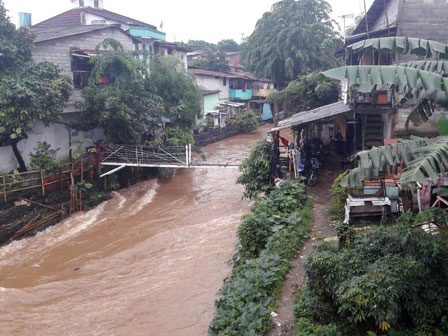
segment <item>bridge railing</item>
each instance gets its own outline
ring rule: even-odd
[[[191,161],[191,156],[189,153],[189,146],[174,146],[152,147],[148,147],[137,145],[118,145],[115,144],[111,145],[104,145],[101,149],[101,162],[104,163],[140,164],[159,164],[161,165],[166,164],[181,165],[188,166]]]

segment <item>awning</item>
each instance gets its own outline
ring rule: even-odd
[[[206,115],[208,116],[209,115],[213,117],[218,117],[219,115],[219,111],[208,111]]]
[[[324,106],[313,110],[301,112],[296,114],[289,118],[278,122],[277,127],[273,128],[270,132],[278,131],[284,129],[308,123],[340,114],[348,112],[352,110],[349,105],[345,105],[344,101],[339,101],[339,102]]]
[[[221,105],[223,105],[237,108],[239,107],[243,107],[247,104],[243,103],[239,103],[229,102],[224,102],[226,103],[221,103]]]

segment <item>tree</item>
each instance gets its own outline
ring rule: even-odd
[[[299,75],[303,75],[310,72],[329,68],[337,64],[334,53],[340,41],[339,37],[333,28],[329,15],[331,8],[325,0],[283,0],[274,4],[270,12],[266,12],[258,22],[243,51],[243,63],[247,68],[258,76],[270,78],[282,86],[287,82],[294,79]]]
[[[33,35],[25,28],[18,29],[9,21],[2,1],[0,1],[0,144],[11,146],[19,166],[19,171],[26,171],[26,166],[18,147],[19,140],[27,138],[27,134],[31,129],[36,121],[41,121],[47,126],[52,120],[59,119],[65,103],[68,99],[71,91],[71,83],[69,79],[61,75],[61,71],[56,64],[47,62],[36,64],[32,63]]]
[[[178,43],[180,45],[189,49],[194,50],[207,50],[209,49],[216,48],[216,45],[212,43],[207,42],[203,40],[190,40],[186,43],[182,42]]]
[[[227,59],[227,55],[223,51],[215,49],[210,49],[205,51],[201,58],[192,61],[190,64],[191,67],[213,71],[226,72],[230,70],[229,64]]]
[[[225,52],[236,52],[240,51],[240,47],[237,42],[232,39],[226,39],[219,41],[217,44],[217,48],[222,51]]]
[[[164,116],[170,119],[172,123],[185,129],[191,129],[195,122],[197,116],[200,112],[200,93],[194,77],[186,71],[184,66],[178,58],[173,56],[156,56],[151,65],[151,70],[149,79],[149,83],[151,91],[163,99],[164,107]]]
[[[163,113],[163,100],[150,90],[148,69],[142,63],[124,52],[120,43],[111,39],[106,39],[102,44],[103,48],[111,50],[105,54],[98,54],[92,58],[93,67],[88,87],[84,89],[82,109],[85,113],[82,117],[74,121],[73,126],[78,129],[90,129],[98,127],[103,128],[107,139],[112,143],[137,144],[152,140],[157,136],[157,132],[160,128],[159,124]],[[101,86],[100,78],[108,78],[110,83]]]
[[[271,169],[270,165],[272,145],[265,140],[260,140],[252,150],[249,157],[243,161],[239,168],[241,173],[237,180],[237,184],[243,184],[245,187],[244,197],[251,199],[256,198],[260,193],[269,192],[272,187],[270,184]]]

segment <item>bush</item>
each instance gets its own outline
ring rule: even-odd
[[[342,336],[342,333],[339,331],[337,326],[332,324],[326,325],[320,325],[315,323],[311,320],[306,318],[300,318],[297,322],[296,327],[297,331],[296,336]]]
[[[52,175],[58,173],[62,165],[62,163],[55,158],[58,150],[51,149],[51,145],[44,141],[45,142],[38,142],[36,147],[34,148],[35,152],[30,154],[31,162],[30,164],[31,170],[44,170],[46,175]]]
[[[270,178],[270,166],[271,146],[272,145],[265,140],[260,140],[252,150],[249,157],[243,161],[239,169],[242,174],[237,178],[237,183],[245,185],[244,197],[249,198],[257,197],[260,193],[267,192],[271,189]]]
[[[274,189],[268,198],[259,200],[253,207],[251,214],[243,218],[242,222],[238,231],[238,235],[241,244],[240,253],[242,257],[258,257],[263,249],[264,249],[269,237],[275,232],[279,232],[284,228],[288,226],[293,226],[302,220],[297,212],[302,209],[307,199],[303,185],[288,181],[283,181],[278,188]]]
[[[237,118],[236,123],[240,129],[243,133],[251,133],[257,129],[258,127],[258,123],[255,115],[253,111],[252,110],[248,110],[245,112]]]
[[[331,197],[329,205],[329,213],[330,219],[335,221],[338,220],[343,220],[345,215],[345,204],[348,193],[348,189],[340,186],[340,181],[344,178],[348,171],[346,171],[338,176],[334,181],[332,186],[330,189],[330,193]]]
[[[168,136],[168,138],[166,142],[168,146],[174,146],[179,147],[194,143],[195,142],[190,130],[181,128],[182,127],[176,126],[178,127],[172,127],[166,128],[166,133]]]
[[[295,310],[297,317],[309,317],[324,323],[346,321],[359,331],[364,332],[376,328],[376,332],[383,332],[393,328],[398,330],[409,328],[434,331],[441,322],[443,315],[447,313],[448,285],[448,269],[447,265],[448,249],[446,242],[419,229],[413,229],[408,226],[394,226],[388,229],[382,227],[354,236],[349,247],[340,250],[329,244],[325,243],[316,248],[304,263],[308,281]]]
[[[303,185],[295,182],[285,181],[266,198],[257,202],[254,206],[253,213],[245,218],[239,232],[241,245],[240,258],[234,257],[237,261],[234,267],[232,274],[225,283],[219,293],[219,298],[216,302],[216,315],[210,325],[209,335],[257,335],[265,333],[269,328],[270,314],[276,305],[275,297],[289,269],[289,259],[294,256],[301,247],[304,241],[308,237],[307,229],[310,225],[311,211],[311,204],[306,201]],[[257,217],[262,212],[264,217],[263,228],[257,228]]]

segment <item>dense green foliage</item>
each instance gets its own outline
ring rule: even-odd
[[[217,48],[222,51],[227,52],[236,52],[240,51],[240,46],[237,42],[232,39],[226,39],[219,41],[217,44]]]
[[[30,154],[30,166],[31,170],[44,170],[47,175],[51,175],[57,173],[61,167],[61,162],[56,159],[56,154],[58,149],[52,149],[50,144],[44,141],[45,142],[38,142],[36,147],[34,149],[35,152]]]
[[[47,126],[51,120],[59,119],[65,103],[68,99],[71,89],[71,84],[69,79],[61,75],[61,71],[56,64],[47,62],[36,64],[32,63],[31,51],[33,47],[33,36],[27,28],[17,29],[9,20],[2,1],[0,1],[0,145],[10,145],[12,148],[18,162],[20,171],[26,171],[25,163],[17,147],[18,141],[27,138],[27,134],[31,129],[36,121],[41,121]]]
[[[152,140],[155,136],[155,132],[159,127],[160,119],[163,112],[163,103],[162,99],[150,91],[148,80],[149,75],[145,66],[140,62],[124,52],[118,42],[106,39],[102,46],[113,48],[107,54],[99,54],[92,59],[93,68],[88,87],[83,90],[83,99],[82,108],[85,112],[82,117],[74,121],[73,126],[78,129],[89,129],[100,127],[104,130],[107,140],[112,143],[137,144]],[[98,79],[104,76],[109,77],[111,82],[105,85],[98,85]]]
[[[279,187],[274,189],[269,197],[260,199],[253,207],[251,213],[244,217],[238,231],[238,236],[241,244],[240,255],[245,258],[255,258],[259,256],[262,250],[264,250],[269,238],[273,235],[273,231],[281,229],[282,225],[289,224],[293,225],[298,219],[295,210],[300,208],[306,200],[305,190],[303,186],[287,183],[281,183]]]
[[[249,38],[243,52],[243,63],[249,70],[260,77],[269,78],[281,86],[285,83],[307,73],[330,68],[337,64],[333,54],[340,42],[332,26],[329,16],[331,9],[330,5],[324,0],[283,0],[274,4],[270,12],[266,12],[261,19],[257,22],[255,30]]]
[[[201,58],[195,59],[190,62],[189,66],[193,68],[203,69],[213,71],[222,72],[226,72],[230,70],[229,64],[227,59],[227,55],[222,50],[214,49],[205,50]]]
[[[310,204],[304,194],[304,186],[296,182],[285,181],[265,199],[259,201],[254,205],[253,214],[263,213],[268,224],[258,231],[256,225],[252,225],[250,230],[240,230],[239,235],[242,246],[234,258],[236,264],[231,275],[226,281],[219,293],[219,298],[215,303],[217,311],[216,315],[210,325],[209,335],[261,335],[269,329],[270,314],[276,305],[275,297],[289,269],[289,261],[301,247],[307,236],[307,230],[312,219]],[[253,239],[258,240],[261,236],[265,243],[256,247],[256,254],[252,247],[244,245],[249,242]]]
[[[168,137],[165,143],[169,146],[184,146],[190,144],[194,144],[194,139],[189,129],[184,129],[180,127],[169,127],[166,129],[166,133]]]
[[[207,42],[202,40],[189,40],[187,43],[183,42],[178,42],[178,44],[193,51],[204,50],[213,50],[217,49],[226,52],[235,52],[240,51],[241,47],[237,42],[232,39],[225,39],[220,41],[216,44]]]
[[[164,107],[164,116],[168,118],[176,125],[186,128],[192,128],[195,123],[196,117],[200,112],[200,93],[194,77],[186,71],[183,63],[176,56],[157,56],[151,64],[151,71],[149,81],[152,92],[162,98]]]
[[[445,117],[447,116],[443,116],[439,118],[437,122],[437,127],[439,135],[444,136],[448,136],[448,118]]]
[[[270,168],[271,144],[264,140],[260,140],[252,150],[249,157],[243,161],[239,169],[242,174],[237,178],[237,183],[243,184],[245,188],[244,197],[249,198],[255,198],[261,193],[267,192],[271,189],[270,178]]]
[[[448,313],[447,301],[448,297],[448,269],[447,265],[448,249],[446,242],[419,229],[398,225],[388,228],[380,227],[354,236],[349,245],[339,250],[331,244],[325,243],[315,248],[306,261],[305,266],[308,281],[304,287],[295,310],[297,318],[308,318],[323,323],[335,323],[345,328],[344,334],[359,334],[367,331],[384,332],[392,328],[398,330],[412,329],[426,335],[434,332],[438,335],[446,334],[448,330],[439,330]]]
[[[330,219],[335,221],[343,219],[345,214],[345,205],[346,199],[348,195],[348,187],[342,187],[340,184],[342,180],[347,173],[347,171],[338,176],[334,181],[329,191],[331,196],[329,204],[329,209],[328,211]]]
[[[336,81],[329,79],[318,73],[311,73],[300,77],[296,80],[290,82],[286,88],[280,91],[270,93],[267,97],[267,101],[271,103],[281,103],[285,101],[289,101],[292,108],[291,113],[296,113],[317,108],[337,101],[338,97],[338,86]]]
[[[200,109],[200,102],[199,91],[193,77],[187,73],[182,63],[174,56],[156,56],[151,65],[150,74],[144,64],[124,52],[118,42],[111,40],[106,40],[103,44],[104,48],[108,47],[113,48],[108,53],[95,56],[92,61],[94,65],[89,85],[83,92],[84,101],[82,110],[87,111],[82,118],[74,122],[74,127],[81,129],[88,129],[99,127],[104,129],[108,141],[115,143],[133,144],[148,143],[160,143],[162,134],[161,121],[162,116],[170,119],[173,126],[185,129],[191,128]],[[110,84],[98,86],[98,79],[104,76],[110,77]]]
[[[258,127],[258,123],[255,114],[252,110],[247,110],[242,114],[238,117],[235,123],[240,129],[243,133],[251,133],[257,129]]]
[[[316,73],[311,73],[307,75],[300,76],[297,80],[290,82],[286,90],[287,99],[291,104],[292,108],[292,112],[298,113],[299,112],[313,109],[336,102],[338,99],[338,85],[336,81],[326,78],[320,74]]]

